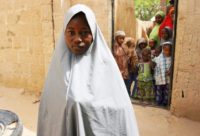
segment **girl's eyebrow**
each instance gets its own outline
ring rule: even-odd
[[[81,29],[85,29],[83,30],[87,29],[87,30],[91,28],[87,27],[84,27]]]
[[[66,28],[72,30],[75,28],[71,27]]]

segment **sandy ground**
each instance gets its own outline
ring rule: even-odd
[[[140,134],[140,136],[199,136],[200,134],[200,122],[191,121],[191,120],[183,118],[179,118],[172,115],[170,113],[168,110],[158,108],[150,107],[146,107],[138,105],[133,105],[135,112],[139,130]],[[0,109],[4,109],[9,110],[14,112],[19,116],[22,121],[24,125],[24,127],[23,136],[36,136],[37,120],[38,107],[39,103],[33,103],[37,100],[37,97],[28,94],[24,94],[24,91],[21,89],[13,89],[2,87],[0,87]]]

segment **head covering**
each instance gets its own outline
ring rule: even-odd
[[[165,17],[165,13],[164,12],[160,10],[160,11],[157,12],[155,16],[160,15],[163,19]]]
[[[167,26],[173,30],[173,19],[171,18],[171,14],[173,10],[174,12],[174,7],[171,7],[169,12],[160,26],[159,31],[159,37],[161,37],[161,32],[163,28]]]
[[[139,47],[139,45],[143,43],[147,44],[147,40],[145,38],[142,38],[138,39],[137,43],[137,47]]]
[[[164,42],[161,44],[162,46],[167,44],[172,46],[173,45],[172,41],[168,41]]]
[[[159,46],[160,42],[159,33],[160,24],[156,23],[156,24],[153,28],[149,36],[149,39],[152,39],[156,41],[156,47]],[[163,19],[165,17],[165,13],[162,11],[158,11],[155,16],[160,15]]]
[[[120,30],[119,30],[115,32],[115,38],[118,36],[125,36],[125,32]]]
[[[138,136],[138,131],[134,114],[132,107],[125,85],[118,67],[112,55],[96,22],[94,13],[86,5],[79,4],[70,8],[65,16],[64,27],[62,31],[55,50],[49,70],[44,87],[44,90],[42,94],[40,103],[37,135],[40,136],[88,136],[95,135],[99,136],[108,135],[115,135]],[[93,42],[86,53],[82,55],[75,55],[70,52],[66,45],[64,38],[64,31],[71,18],[79,12],[83,12],[85,15],[93,36]]]

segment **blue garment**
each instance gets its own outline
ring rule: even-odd
[[[167,106],[168,102],[169,88],[169,84],[164,84],[166,85],[156,85],[156,104],[162,106]]]

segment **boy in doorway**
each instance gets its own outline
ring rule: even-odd
[[[113,46],[113,55],[118,65],[120,71],[124,80],[125,86],[126,84],[127,91],[130,97],[130,88],[131,84],[130,80],[130,76],[128,68],[129,59],[128,54],[129,50],[128,52],[128,47],[124,46],[124,43],[123,45],[125,38],[125,32],[123,31],[117,31],[115,34],[115,42]]]
[[[162,52],[159,56],[154,59],[154,61],[156,64],[154,71],[154,75],[156,87],[156,101],[157,105],[162,106],[167,106],[168,102],[169,88],[171,68],[171,49],[172,43],[170,42],[164,42],[162,45]]]

